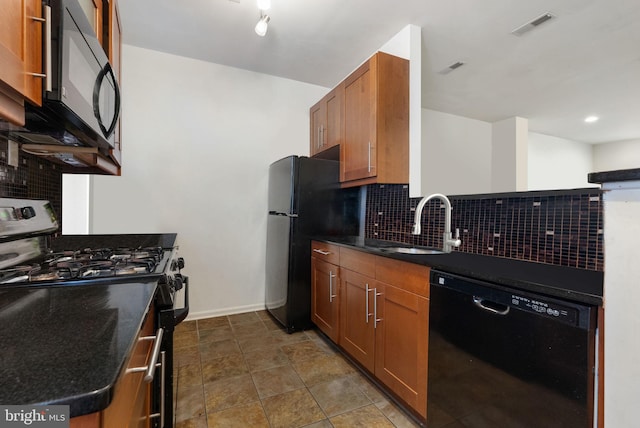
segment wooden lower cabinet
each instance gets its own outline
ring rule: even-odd
[[[70,419],[70,428],[150,428],[151,384],[143,382],[144,372],[125,372],[116,383],[113,400],[107,408],[101,411],[77,417]],[[145,321],[140,331],[136,345],[128,361],[127,368],[148,366],[151,357],[153,341],[145,339],[154,335],[154,316],[153,309],[148,312]]]
[[[427,374],[429,303],[429,267],[378,256],[342,247],[339,256],[340,287],[338,291],[340,302],[338,320],[339,328],[337,340],[327,333],[343,350],[419,416],[426,419],[427,399]],[[314,275],[326,275],[326,266],[314,260]],[[317,326],[326,333],[327,324],[314,318]],[[314,289],[323,282],[314,279]],[[334,327],[331,331],[335,336],[335,318],[331,318]]]
[[[337,265],[329,263],[323,260],[313,257],[311,261],[312,269],[312,320],[316,326],[328,336],[333,342],[338,342],[338,331],[339,327],[338,323],[339,309],[339,288],[340,284],[339,269]]]
[[[379,321],[376,328],[375,368],[374,372],[376,377],[422,416],[426,418],[426,411],[428,331],[428,321],[429,299],[390,285],[379,286],[377,289],[379,293],[377,307]]]
[[[375,368],[375,339],[374,302],[376,286],[375,279],[350,270],[345,269],[340,272],[342,277],[341,286],[342,301],[341,300],[339,345],[351,356],[361,364],[369,371],[373,373]]]

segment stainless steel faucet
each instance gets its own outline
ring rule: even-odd
[[[462,244],[459,238],[459,230],[457,227],[455,238],[452,238],[451,227],[451,217],[452,207],[450,201],[445,195],[436,193],[422,198],[416,207],[415,216],[412,234],[417,235],[421,235],[421,218],[423,209],[427,202],[432,199],[439,199],[443,201],[445,205],[445,230],[443,236],[443,252],[450,253],[454,247],[458,247]]]

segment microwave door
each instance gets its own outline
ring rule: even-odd
[[[63,11],[62,36],[62,55],[60,59],[59,69],[61,74],[60,85],[56,94],[60,102],[72,113],[68,119],[74,123],[73,115],[77,116],[74,125],[81,129],[101,147],[109,148],[114,146],[114,137],[107,132],[115,122],[119,113],[119,105],[116,111],[116,104],[119,104],[119,95],[115,78],[109,64],[107,57],[95,36],[88,20],[76,2],[65,2],[66,6]]]

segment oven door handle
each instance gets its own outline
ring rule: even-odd
[[[184,308],[174,310],[174,325],[179,323],[183,321],[187,316],[189,312],[189,289],[188,285],[189,281],[187,276],[183,277],[183,282],[185,293],[184,301],[185,305]]]

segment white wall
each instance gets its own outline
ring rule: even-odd
[[[422,178],[421,189],[423,194],[442,193],[449,195],[479,193],[490,193],[491,177],[491,159],[492,125],[486,122],[427,109],[422,109],[422,159],[421,174]]]
[[[181,253],[187,262],[185,273],[190,276],[191,318],[246,311],[264,307],[264,271],[265,255],[267,176],[270,163],[289,154],[309,154],[309,107],[327,92],[326,88],[125,45],[123,49],[123,171],[121,177],[96,176],[92,180],[92,233],[130,233],[177,232]]]
[[[90,176],[83,174],[63,174],[62,187],[63,185],[62,204],[62,234],[88,234],[90,230]]]
[[[593,164],[592,145],[529,131],[528,138],[528,190],[537,190],[567,189],[600,186],[588,183],[587,178],[589,173],[594,171]]]
[[[593,145],[593,155],[594,157],[593,170],[598,172],[625,169],[640,168],[640,140],[629,140]]]

